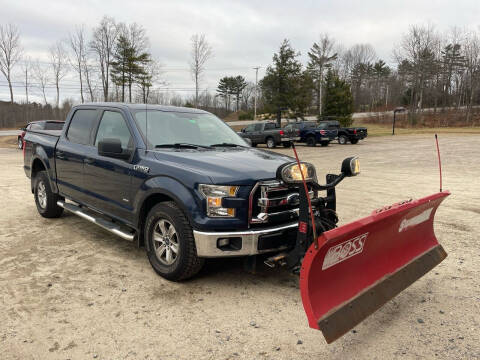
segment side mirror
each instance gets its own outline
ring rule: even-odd
[[[98,142],[98,154],[103,156],[115,158],[126,159],[130,157],[130,153],[123,152],[121,142],[118,138],[105,138]]]
[[[360,165],[359,158],[356,156],[352,157],[349,157],[343,160],[341,168],[341,172],[343,173],[345,177],[349,177],[358,175],[360,172]]]
[[[251,145],[252,147],[252,142],[250,138],[244,138],[244,141],[248,143],[250,147]]]
[[[247,130],[244,128],[240,130],[242,131],[241,132],[243,133]]]

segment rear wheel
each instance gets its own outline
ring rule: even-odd
[[[21,137],[18,137],[18,147],[19,149],[23,149],[23,141]]]
[[[155,205],[148,214],[145,226],[145,239],[148,243],[148,248],[147,255],[151,265],[157,274],[171,281],[180,281],[194,276],[203,266],[204,260],[197,257],[195,244],[192,229],[187,218],[174,202],[165,202]]]
[[[57,205],[57,201],[61,198],[57,194],[52,192],[49,180],[46,171],[39,171],[33,180],[34,184],[34,196],[37,209],[41,216],[48,218],[56,218],[61,216],[63,212],[63,208]]]
[[[314,147],[316,146],[316,138],[313,136],[309,136],[308,138],[307,136],[306,142],[307,146]]]
[[[352,139],[350,140],[351,144],[357,144],[359,140],[357,139]]]
[[[338,143],[342,145],[348,144],[347,143],[348,139],[347,138],[345,135],[340,135],[338,138]]]
[[[276,146],[275,140],[271,137],[268,137],[266,140],[266,144],[268,148],[275,148]]]

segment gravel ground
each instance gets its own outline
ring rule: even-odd
[[[146,258],[144,251],[72,215],[66,214],[60,219],[44,219],[37,214],[28,181],[23,172],[21,150],[0,149],[0,287],[0,346],[2,359],[358,359],[471,359],[480,357],[480,275],[478,234],[480,230],[480,135],[442,135],[440,139],[445,185],[452,193],[437,212],[435,229],[439,240],[449,254],[445,261],[341,339],[330,345],[326,344],[320,332],[308,328],[299,293],[297,277],[280,270],[272,270],[260,265],[256,275],[244,272],[241,260],[211,260],[197,278],[184,283],[171,283],[155,275]],[[342,224],[368,214],[374,209],[406,198],[423,196],[438,191],[438,174],[433,136],[372,137],[356,145],[341,146],[335,143],[327,148],[299,147],[300,157],[317,165],[317,173],[337,172],[344,157],[355,153],[361,157],[362,175],[346,180],[338,187],[338,210]],[[279,149],[283,153],[291,153],[289,149]]]

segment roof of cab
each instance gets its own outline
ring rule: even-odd
[[[126,110],[156,110],[168,112],[178,112],[189,113],[208,114],[208,112],[200,109],[183,107],[169,106],[165,105],[147,104],[138,104],[115,102],[94,102],[90,103],[86,103],[74,106],[75,108],[80,107],[92,107],[90,106],[99,107],[111,107],[120,108]]]

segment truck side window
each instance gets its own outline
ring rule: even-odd
[[[86,145],[90,145],[90,135],[95,121],[97,117],[97,111],[89,109],[78,109],[74,114],[72,118],[66,135],[69,141],[74,143]]]
[[[262,129],[262,124],[255,124],[254,131],[261,131]]]
[[[276,127],[274,123],[267,123],[266,125],[265,123],[265,128],[263,129],[268,130],[272,130],[276,128],[274,127]]]
[[[98,129],[95,141],[95,146],[98,146],[98,142],[103,139],[110,138],[115,138],[120,140],[122,145],[122,149],[125,150],[132,147],[133,141],[129,130],[124,118],[119,112],[113,111],[104,111]]]
[[[254,124],[250,124],[252,125],[248,125],[245,129],[245,132],[253,132],[254,130],[255,125]]]

